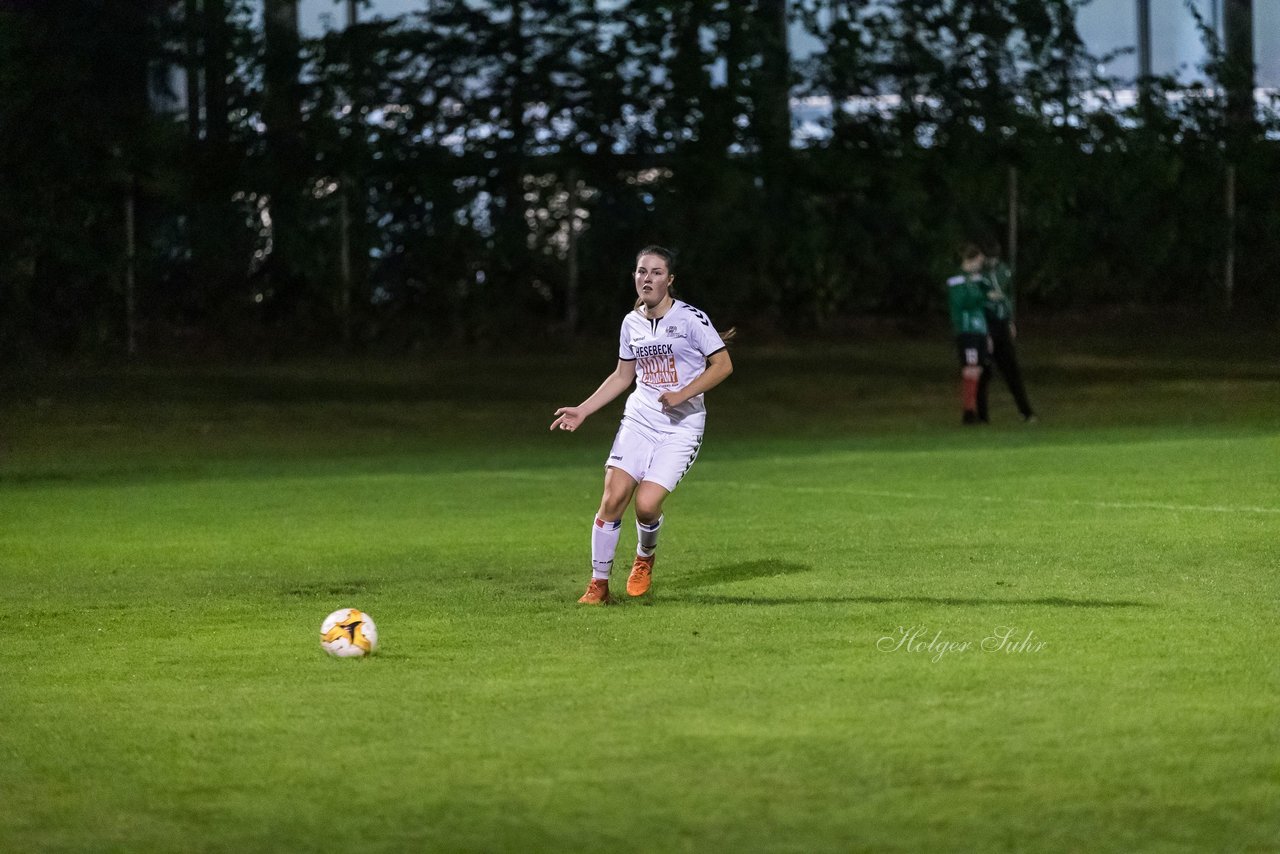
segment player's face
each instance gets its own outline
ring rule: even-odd
[[[648,254],[639,257],[634,274],[635,285],[637,294],[646,307],[651,309],[660,305],[668,296],[673,277],[668,271],[666,262],[661,256]]]
[[[981,271],[985,265],[986,259],[984,255],[980,254],[971,258],[962,260],[961,266],[963,271],[967,273],[976,273]]]

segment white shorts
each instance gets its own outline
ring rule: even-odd
[[[637,481],[652,481],[671,493],[696,460],[702,441],[702,434],[684,431],[678,432],[662,432],[653,430],[630,419],[624,418],[615,438],[606,466],[620,469]]]

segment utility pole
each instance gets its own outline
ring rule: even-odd
[[[1243,149],[1253,141],[1257,132],[1256,109],[1254,94],[1255,77],[1252,0],[1224,0],[1224,41],[1225,57],[1221,82],[1226,95],[1226,143],[1225,208],[1227,243],[1224,262],[1223,305],[1229,314],[1236,304],[1235,250],[1238,210],[1238,191],[1237,168]]]
[[[1236,168],[1234,163],[1228,163],[1226,167],[1225,186],[1226,250],[1224,262],[1224,284],[1223,301],[1225,312],[1230,314],[1234,306],[1235,276],[1236,207]]]
[[[184,69],[187,117],[189,136],[192,141],[198,141],[201,136],[201,80],[202,66],[200,40],[203,18],[203,11],[198,0],[184,0],[184,12],[185,46],[186,52]]]
[[[127,184],[124,202],[125,246],[125,262],[124,279],[126,322],[126,349],[130,357],[136,355],[137,347],[136,270],[135,181],[130,174]]]
[[[1254,94],[1255,76],[1253,24],[1253,0],[1225,0],[1224,13],[1224,44],[1226,56],[1226,68],[1223,82],[1227,97],[1228,122],[1234,131],[1248,130],[1255,122],[1255,101]]]
[[[578,232],[581,225],[578,215],[579,194],[578,189],[578,170],[574,167],[570,167],[567,174],[568,196],[568,222],[567,271],[565,313],[565,326],[570,337],[576,333],[579,316],[579,302],[578,298],[579,284]]]
[[[339,275],[340,279],[337,310],[340,332],[344,348],[349,348],[352,336],[351,323],[351,299],[353,291],[351,253],[351,230],[352,182],[349,176],[345,174],[340,177],[338,191],[340,240],[339,244]],[[359,0],[347,0],[346,9],[346,29],[354,28],[359,23],[358,16]]]
[[[1006,256],[1010,268],[1016,271],[1018,244],[1018,204],[1019,196],[1018,179],[1019,175],[1017,166],[1011,164],[1008,168],[1008,213],[1007,250]]]
[[[1137,14],[1137,27],[1138,79],[1139,89],[1144,95],[1148,94],[1150,79],[1152,75],[1152,55],[1151,16],[1151,0],[1136,0]]]

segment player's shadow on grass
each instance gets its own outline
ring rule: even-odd
[[[761,578],[768,578],[805,572],[813,570],[811,565],[772,559],[762,559],[713,567],[673,577],[668,581],[668,589],[675,591],[691,590],[723,583]]]
[[[664,600],[694,603],[702,605],[744,605],[767,606],[810,604],[915,604],[956,606],[1023,605],[1086,608],[1150,608],[1150,603],[1128,600],[1073,599],[1062,597],[1018,598],[948,597],[905,596],[899,597],[873,596],[801,596],[789,597],[736,595],[732,596],[700,593],[685,594],[678,591],[663,595]]]
[[[903,596],[799,596],[789,597],[713,594],[700,589],[718,584],[775,577],[811,571],[811,565],[773,559],[763,559],[713,567],[671,578],[661,592],[663,600],[708,604],[772,606],[803,604],[912,604],[958,606],[1015,605],[1091,608],[1120,608],[1149,607],[1149,603],[1129,600],[1079,599],[1060,597],[1014,598]]]

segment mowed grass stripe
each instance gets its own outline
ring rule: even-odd
[[[1124,502],[1037,498],[1024,496],[1015,497],[988,495],[968,496],[967,500],[985,503],[1014,504],[1034,504],[1091,507],[1107,509],[1148,509],[1186,512],[1280,514],[1280,507],[1268,507],[1233,505],[1195,505],[1148,502]],[[956,494],[926,493],[877,490],[832,486],[808,486],[789,484],[767,484],[719,479],[699,478],[681,486],[686,489],[690,485],[708,489],[756,490],[786,493],[852,495],[873,498],[891,498],[912,501],[945,502],[955,500]],[[456,477],[480,477],[549,482],[564,482],[565,475],[544,472],[509,471],[505,472],[457,473]]]

